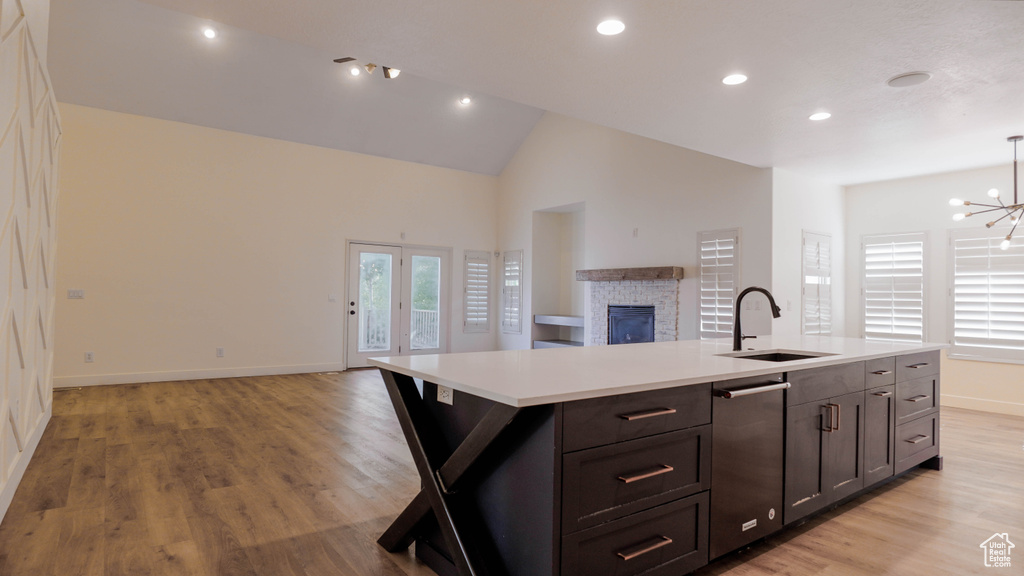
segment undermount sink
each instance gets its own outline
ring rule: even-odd
[[[832,353],[825,353],[809,351],[779,350],[749,350],[747,351],[738,351],[729,353],[719,354],[717,356],[774,362],[786,362],[813,358],[836,355]]]

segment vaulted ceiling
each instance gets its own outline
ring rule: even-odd
[[[69,102],[488,174],[499,174],[545,109],[750,165],[782,168],[841,185],[1007,163],[1013,155],[1005,137],[1024,132],[1024,0],[690,0],[674,2],[659,0],[436,0],[413,3],[396,0],[51,0],[49,65],[59,100]],[[401,77],[387,81],[380,72],[353,77],[332,60],[343,55],[402,69]],[[920,85],[893,89],[887,79],[911,71],[929,71],[932,79]],[[595,33],[595,24],[612,15],[627,24],[622,35],[607,37]],[[726,87],[720,79],[736,71],[750,76],[746,84]],[[221,34],[208,42],[198,30],[211,23]],[[830,111],[831,119],[812,123],[809,114]],[[474,100],[468,107],[455,102],[466,94]]]

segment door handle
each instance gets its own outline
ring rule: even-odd
[[[832,432],[839,431],[841,423],[841,405],[830,403],[826,405],[829,409],[829,428],[825,431]],[[833,427],[833,420],[835,424]],[[833,413],[833,407],[835,410]]]
[[[925,362],[921,363],[918,363],[910,365],[907,366],[907,368],[917,369],[929,366],[929,362]]]
[[[928,395],[922,395],[924,394],[909,398],[908,397],[907,401],[916,403],[927,399],[931,397]]]
[[[892,373],[892,371],[888,370],[880,370],[872,372],[875,375],[887,375]]]
[[[350,315],[355,315],[356,313],[356,311],[354,310],[350,310]]]
[[[919,443],[930,438],[930,436],[922,434],[911,439],[907,439],[906,442],[910,443],[915,444]]]
[[[675,408],[660,408],[654,410],[639,412],[625,414],[621,414],[620,418],[630,421],[642,419],[659,416],[669,415],[677,413]]]
[[[884,391],[882,392],[877,392],[873,393],[873,395],[881,397],[887,397],[892,396],[893,393],[890,391]]]
[[[822,428],[823,431],[831,433],[833,430],[832,424],[833,420],[833,404],[827,404],[823,407],[828,409],[828,413],[827,417],[828,421],[828,428]]]
[[[791,383],[787,382],[775,383],[764,386],[734,390],[726,389],[715,390],[716,395],[723,398],[730,399],[780,390],[784,390],[791,387]]]
[[[659,536],[660,540],[655,543],[635,550],[619,552],[616,554],[621,557],[624,561],[628,561],[658,549],[673,543],[673,539],[663,536]]]
[[[623,476],[619,476],[618,479],[624,483],[629,484],[641,480],[661,475],[670,472],[671,472],[675,469],[671,466],[662,464],[658,469],[648,472],[627,477]]]

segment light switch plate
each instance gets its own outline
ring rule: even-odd
[[[452,388],[444,386],[438,385],[437,390],[437,401],[444,404],[453,405],[453,392]]]

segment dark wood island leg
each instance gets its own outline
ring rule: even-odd
[[[473,536],[460,533],[449,504],[449,497],[456,492],[465,474],[523,409],[496,403],[449,457],[444,458],[440,433],[429,416],[412,377],[382,369],[380,370],[420,476],[423,488],[379,539],[377,543],[391,553],[407,549],[417,536],[421,525],[431,511],[437,520],[450,555],[460,576],[474,576],[486,574],[486,567],[473,551],[480,548],[467,544],[467,537]]]

